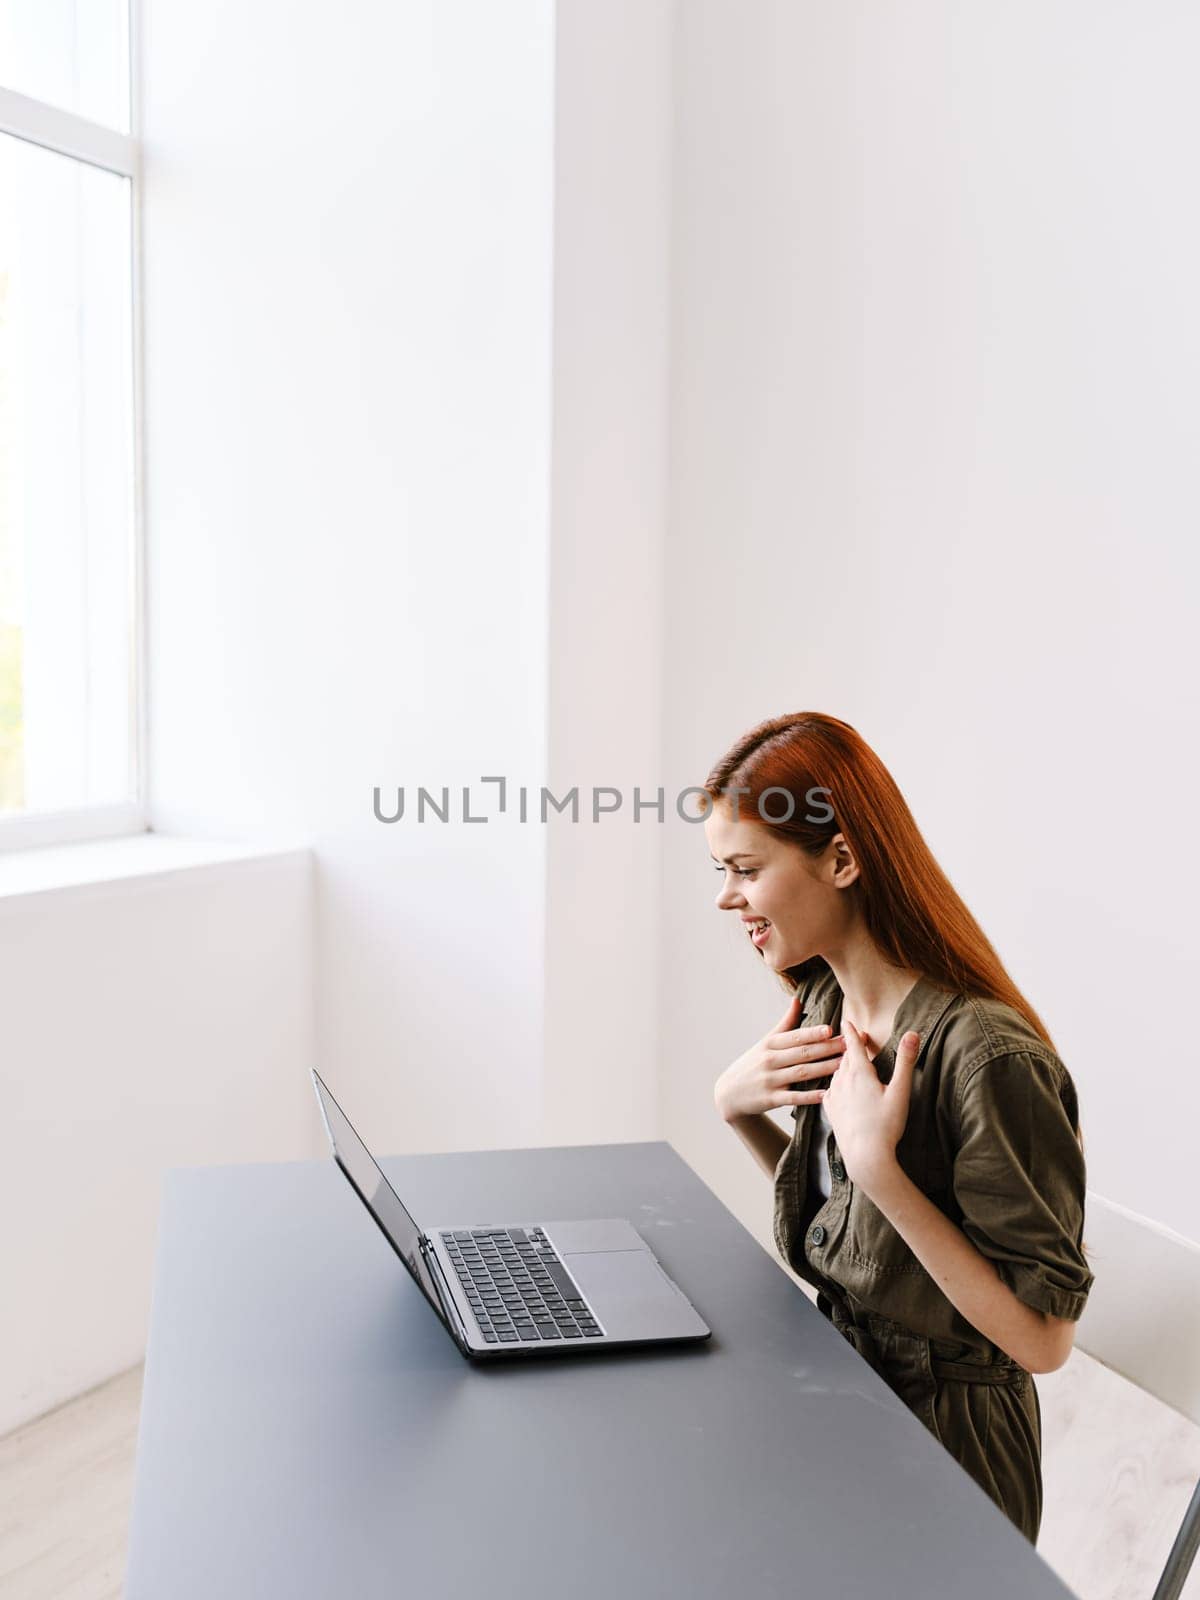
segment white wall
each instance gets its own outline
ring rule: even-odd
[[[672,507],[667,556],[664,719],[667,772],[697,780],[740,732],[767,715],[816,708],[851,721],[889,764],[938,858],[1048,1025],[1079,1086],[1092,1186],[1200,1238],[1192,1146],[1200,1099],[1186,1006],[1200,950],[1189,898],[1199,864],[1191,809],[1197,781],[1196,538],[1200,494],[1194,467],[1200,221],[1189,203],[1200,122],[1190,66],[1200,49],[1200,13],[1179,4],[869,5],[691,0],[679,10],[673,236]],[[778,990],[714,910],[704,841],[677,827],[666,842],[662,1017],[667,1136],[767,1239],[770,1185],[709,1109],[711,1081],[782,1012]]]
[[[664,525],[667,489],[672,0],[558,0],[556,30],[553,432],[547,741],[550,790],[560,799],[578,783],[582,814],[578,825],[552,817],[547,832],[547,932],[545,953],[546,1143],[660,1138],[657,1037],[660,870],[663,824],[650,809],[634,817],[634,788],[652,803],[660,777]],[[592,786],[619,790],[620,810],[592,822]]]
[[[34,894],[0,896],[0,968],[3,1002],[0,1096],[7,1133],[0,1173],[0,1265],[5,1313],[0,1319],[0,1434],[141,1360],[144,1349],[162,1175],[170,1166],[297,1158],[311,1154],[308,1071],[312,1063],[313,997],[311,863],[306,851]]]
[[[297,828],[315,840],[318,917],[318,1061],[382,1149],[468,1147],[522,1142],[537,1129],[541,1101],[544,850],[540,829],[412,822],[416,785],[457,790],[489,773],[537,785],[545,779],[546,608],[549,501],[554,39],[552,0],[497,7],[484,0],[361,0],[336,12],[274,0],[144,1],[146,424],[153,822],[157,828],[245,836]],[[372,818],[373,787],[409,790],[407,819],[389,828]]]
[[[671,0],[451,5],[361,0],[337,21],[275,2],[196,9],[147,0],[145,49],[147,442],[152,688],[152,813],[156,827],[244,835],[296,826],[314,838],[318,869],[318,1057],[381,1146],[430,1149],[657,1135],[657,824],[627,822],[633,785],[659,782],[662,544],[666,496]],[[423,784],[472,785],[488,826],[381,825],[371,818],[372,787]],[[514,789],[553,791],[618,785],[627,797],[621,819],[519,824]],[[509,814],[500,822],[483,774],[509,778]]]
[[[493,1146],[536,1139],[541,1123],[545,842],[541,829],[412,822],[416,785],[459,787],[491,772],[536,785],[545,780],[553,224],[553,11],[549,0],[512,8],[362,0],[338,15],[270,0],[206,6],[144,0],[141,39],[150,801],[155,829],[210,838],[314,840],[313,870],[252,865],[12,902],[1,925],[5,1050],[0,1088],[20,1097],[18,1155],[3,1173],[5,1215],[24,1207],[22,1235],[4,1230],[5,1289],[24,1310],[4,1323],[0,1431],[141,1358],[160,1177],[165,1165],[316,1155],[323,1147],[307,1072],[319,1063],[381,1149]],[[408,788],[409,819],[389,828],[372,817],[373,788]]]

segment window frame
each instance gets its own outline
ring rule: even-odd
[[[131,652],[130,753],[132,799],[122,803],[85,805],[58,810],[20,812],[0,817],[0,860],[9,851],[126,836],[148,831],[146,775],[146,735],[147,731],[143,425],[142,202],[138,52],[138,0],[129,0],[127,31],[130,133],[125,133],[0,85],[0,132],[128,180],[130,185],[130,377],[132,400],[130,452],[131,494],[130,629]]]

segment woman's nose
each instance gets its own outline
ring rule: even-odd
[[[729,885],[724,885],[716,897],[715,903],[718,909],[731,909],[735,907],[741,898],[740,893]]]

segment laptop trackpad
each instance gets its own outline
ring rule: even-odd
[[[613,1218],[547,1223],[543,1229],[561,1257],[575,1252],[648,1250],[648,1246],[627,1219]]]
[[[591,1305],[606,1333],[617,1338],[669,1338],[704,1333],[707,1328],[680,1290],[670,1280],[652,1254],[645,1248],[638,1250],[565,1253],[564,1264]]]

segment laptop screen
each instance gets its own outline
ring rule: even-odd
[[[326,1127],[337,1162],[442,1321],[446,1322],[435,1286],[420,1248],[421,1232],[316,1071],[313,1077]]]

